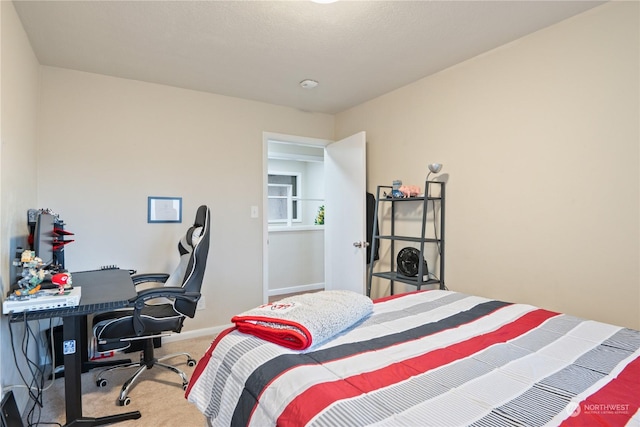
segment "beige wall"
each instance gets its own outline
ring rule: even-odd
[[[17,246],[26,247],[28,230],[26,224],[26,210],[35,206],[37,199],[36,181],[37,169],[35,156],[37,135],[36,131],[39,66],[15,10],[12,2],[2,1],[0,5],[0,37],[1,41],[0,54],[1,59],[0,74],[0,145],[0,158],[1,164],[0,181],[0,288],[3,293],[8,290],[12,271],[11,263]],[[0,321],[0,382],[2,386],[21,383],[11,353],[6,316],[1,316]],[[18,405],[23,406],[26,402],[26,390],[16,390]],[[15,334],[21,337],[23,329],[20,325],[13,325]],[[18,359],[22,360],[21,352],[18,348]]]
[[[429,162],[443,162],[442,178],[448,181],[446,260],[447,286],[453,290],[526,303],[640,329],[640,211],[639,11],[638,2],[616,2],[601,6],[337,115],[336,138],[366,129],[368,144],[368,188],[398,180],[423,185]],[[385,292],[389,282],[378,282],[379,292]]]
[[[75,234],[75,241],[66,248],[67,267],[72,271],[97,268],[108,263],[140,271],[171,271],[177,263],[177,242],[192,220],[198,205],[209,204],[212,213],[211,242],[208,269],[203,287],[207,308],[185,323],[185,331],[228,324],[232,315],[262,303],[262,219],[250,219],[250,205],[262,206],[263,190],[263,131],[329,139],[333,137],[334,117],[329,115],[305,113],[289,108],[194,91],[43,66],[39,152],[38,204],[56,210]],[[183,224],[147,224],[147,196],[178,196],[183,198]]]

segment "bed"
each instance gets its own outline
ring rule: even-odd
[[[232,328],[219,334],[195,369],[186,396],[205,416],[210,426],[365,426],[518,426],[555,425],[578,426],[600,425],[617,426],[640,426],[640,332],[629,329],[549,311],[525,304],[513,304],[450,291],[434,290],[403,294],[376,300],[371,313],[351,327],[328,340],[304,350],[293,350]]]

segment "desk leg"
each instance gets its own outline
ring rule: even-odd
[[[81,334],[83,333],[82,322],[86,322],[86,318],[82,316],[63,317],[63,348],[65,375],[65,401],[67,426],[97,426],[115,423],[122,421],[141,418],[140,412],[136,411],[113,415],[96,418],[83,417],[82,412],[82,396],[81,385],[82,363],[82,351],[86,351],[86,348],[82,348],[83,339]]]
[[[66,417],[67,423],[82,417],[81,371],[82,360],[81,355],[81,342],[84,341],[79,338],[82,331],[81,322],[85,317],[80,316],[63,317],[63,347],[65,378],[65,395]]]

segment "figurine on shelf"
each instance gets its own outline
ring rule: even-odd
[[[420,195],[420,187],[415,185],[404,185],[400,186],[399,190],[404,196],[405,197],[414,197],[418,196],[419,193]]]
[[[409,198],[418,196],[420,193],[420,187],[416,185],[403,185],[401,180],[394,180],[393,182],[392,191],[389,197],[396,198]]]
[[[396,198],[401,198],[405,197],[404,195],[400,190],[400,189],[402,185],[402,181],[400,180],[394,180],[392,186],[392,188],[391,197]]]

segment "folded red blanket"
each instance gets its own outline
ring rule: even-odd
[[[313,293],[303,294],[285,298],[277,302],[265,304],[235,316],[231,319],[239,331],[256,336],[265,340],[296,350],[303,350],[321,343],[337,335],[357,323],[370,314],[373,308],[373,303],[369,298],[351,291],[324,291]]]

